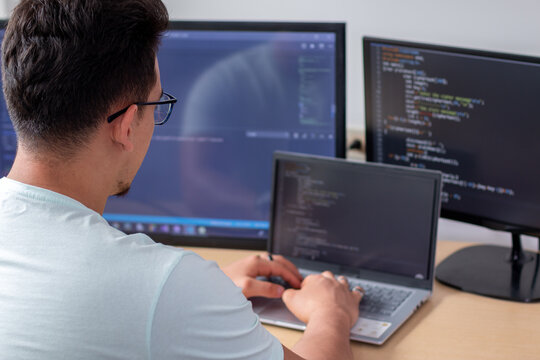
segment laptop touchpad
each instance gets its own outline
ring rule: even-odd
[[[252,298],[250,299],[253,305],[253,310],[262,318],[269,318],[275,321],[280,321],[293,324],[306,325],[297,318],[289,311],[281,299],[274,299],[262,298]]]

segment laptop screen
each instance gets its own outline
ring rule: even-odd
[[[272,246],[274,252],[288,257],[319,261],[351,268],[377,271],[417,279],[431,279],[431,256],[435,239],[439,208],[440,174],[421,170],[352,162],[337,159],[277,154],[275,163]]]

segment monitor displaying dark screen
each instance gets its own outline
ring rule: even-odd
[[[340,265],[349,268],[377,271],[417,279],[431,279],[430,254],[434,249],[439,211],[440,173],[332,159],[278,155],[276,160],[274,180],[275,202],[273,206],[272,239],[272,251],[285,256]]]
[[[540,169],[538,165],[540,122],[537,114],[540,95],[540,59],[531,57],[381,39],[364,38],[365,87],[367,135],[366,139],[367,161],[438,170],[443,172],[442,216],[512,233],[512,249],[503,246],[481,245],[461,249],[444,260],[437,266],[437,279],[446,284],[472,293],[521,302],[540,301],[539,253],[523,251],[520,238],[521,234],[540,235]]]
[[[386,41],[381,39],[364,39],[366,88],[367,156],[369,161],[440,170],[443,174],[443,216],[481,224],[499,224],[499,228],[540,230],[540,169],[538,165],[540,122],[537,115],[537,105],[540,94],[540,60],[516,56],[401,42]]]
[[[110,198],[103,216],[125,232],[146,232],[159,241],[182,244],[264,248],[268,233],[272,156],[275,149],[339,157],[344,157],[344,24],[300,24],[172,22],[162,39],[158,55],[163,89],[178,98],[170,120],[163,126],[156,126],[148,154],[126,198]]]

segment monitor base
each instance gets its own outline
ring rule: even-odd
[[[472,246],[459,250],[442,261],[436,268],[436,279],[442,283],[467,292],[507,300],[521,302],[531,302],[540,301],[540,282],[539,277],[540,253],[536,253],[522,250],[520,240],[516,245],[516,236],[519,241],[519,235],[513,235],[514,245],[512,249],[504,247],[489,245]]]

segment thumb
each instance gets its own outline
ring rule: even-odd
[[[247,298],[255,296],[258,296],[270,298],[280,298],[284,292],[284,288],[282,286],[272,283],[265,281],[254,280],[250,281],[248,286],[244,289],[245,295]]]
[[[306,323],[308,323],[309,317],[309,310],[307,313],[306,304],[302,302],[302,296],[298,296],[300,290],[292,289],[292,288],[284,291],[282,299],[286,306],[297,318]]]
[[[283,302],[287,305],[292,303],[294,301],[294,297],[295,297],[298,290],[291,288],[284,291],[282,297]]]

